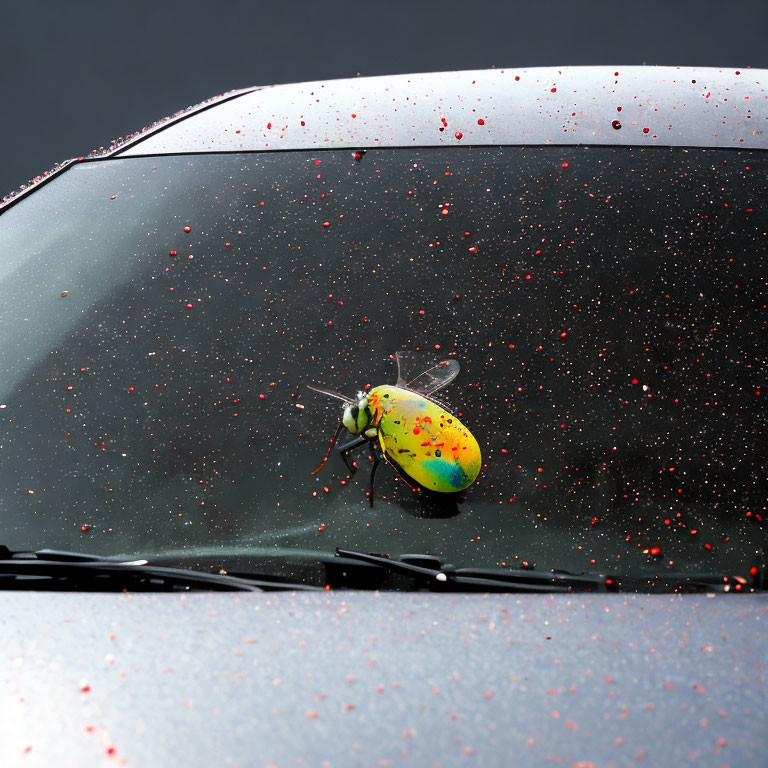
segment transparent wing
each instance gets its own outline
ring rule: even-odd
[[[339,400],[347,404],[354,403],[353,399],[343,395],[333,390],[323,387],[315,385],[306,385],[309,389],[314,391]]]
[[[433,365],[409,381],[405,380],[403,375],[404,363],[411,354],[398,351],[395,355],[398,371],[397,386],[406,388],[423,395],[427,396],[444,387],[455,379],[460,370],[459,362],[454,359],[444,360]]]

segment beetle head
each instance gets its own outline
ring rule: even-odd
[[[369,426],[371,416],[368,407],[368,398],[361,390],[357,394],[355,403],[345,407],[342,420],[343,425],[351,434],[360,434]]]

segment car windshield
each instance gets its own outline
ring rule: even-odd
[[[669,570],[694,575],[744,575],[763,567],[768,494],[766,420],[767,281],[765,153],[708,149],[556,146],[302,151],[112,159],[77,164],[0,215],[0,543],[19,550],[52,547],[104,555],[130,554],[180,560],[198,567],[291,562],[341,548],[387,554],[426,553],[458,565],[643,575]],[[478,479],[459,494],[418,493],[384,463],[377,469],[372,506],[366,494],[373,462],[365,445],[350,452],[351,472],[338,452],[314,475],[341,419],[344,403],[307,388],[310,383],[353,397],[358,390],[396,382],[399,351],[407,380],[444,359],[459,362],[459,376],[435,396],[475,435],[483,458]]]

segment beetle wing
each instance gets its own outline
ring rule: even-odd
[[[403,376],[403,362],[408,353],[398,352],[395,355],[398,371],[397,386],[427,396],[446,386],[456,378],[460,370],[459,362],[454,359],[443,360],[424,371],[410,381],[406,382]]]

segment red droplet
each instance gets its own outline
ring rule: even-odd
[[[463,133],[459,131],[458,130],[455,134],[455,138],[460,141],[463,137]]]
[[[330,223],[329,221],[325,221],[324,223],[323,221],[323,226],[327,228],[328,227],[330,227]]]
[[[661,551],[660,547],[656,546],[652,547],[651,547],[649,551],[651,555],[656,556],[658,556],[661,552]]]
[[[170,256],[175,256],[177,255],[177,251],[175,250],[171,250],[169,253]]]
[[[618,120],[613,120],[611,124],[614,129],[617,130],[621,129],[622,126],[620,121]]]
[[[188,233],[191,232],[191,227],[188,225],[184,227],[184,231]]]
[[[469,253],[473,253],[477,252],[477,247],[473,246],[468,249]]]
[[[569,167],[569,163],[566,161],[565,160],[562,164],[562,167],[565,168]]]
[[[444,208],[446,207],[442,208],[441,213],[442,215],[446,215],[449,213],[448,208]]]
[[[485,124],[485,123],[484,119],[480,118],[479,120],[478,118],[477,124],[481,126]]]

